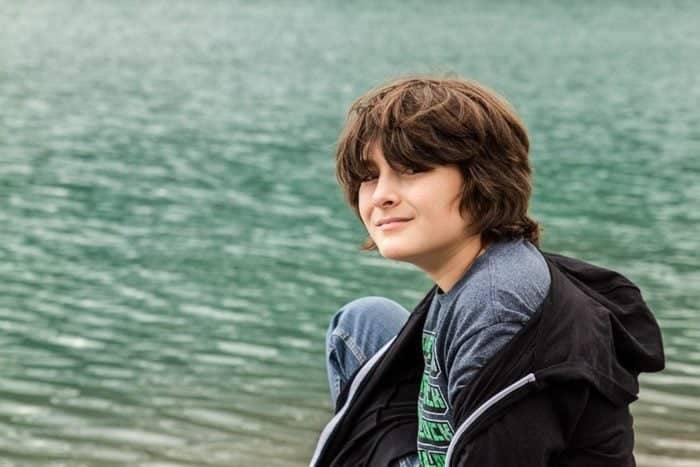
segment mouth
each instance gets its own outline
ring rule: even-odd
[[[383,218],[379,220],[376,224],[377,227],[388,224],[392,223],[401,222],[405,222],[411,220],[410,218],[400,217],[386,217],[388,218]]]
[[[376,227],[380,230],[387,230],[401,227],[413,219],[409,218],[400,218],[396,217],[394,218],[388,218],[382,219],[376,223]]]

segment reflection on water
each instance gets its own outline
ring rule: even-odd
[[[344,111],[354,96],[390,76],[417,71],[453,71],[482,80],[510,97],[531,129],[536,176],[534,215],[545,224],[545,249],[570,254],[618,269],[640,284],[663,327],[668,359],[668,371],[643,377],[640,401],[634,405],[639,466],[700,466],[700,351],[698,226],[700,127],[695,105],[700,95],[697,43],[692,41],[697,5],[654,8],[623,2],[605,8],[475,4],[429,7],[400,3],[333,5],[316,1],[299,6],[230,2],[199,4],[160,1],[89,4],[65,1],[2,5],[3,61],[0,82],[0,201],[0,458],[15,465],[238,465],[305,466],[319,430],[331,415],[323,366],[323,336],[329,315],[344,302],[361,295],[384,294],[411,308],[429,285],[420,272],[356,251],[363,233],[342,200],[333,177],[332,150]],[[655,17],[655,29],[647,30],[648,18]]]

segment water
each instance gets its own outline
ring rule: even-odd
[[[639,466],[700,466],[700,239],[697,228],[700,217],[700,113],[700,38],[696,31],[700,7],[694,2],[596,2],[584,4],[449,2],[427,6],[419,2],[303,2],[60,1],[1,2],[0,9],[0,449],[1,465],[134,465],[145,466],[238,465],[301,466],[308,462],[316,437],[330,413],[323,363],[323,334],[331,312],[358,295],[382,293],[411,308],[431,283],[417,270],[356,251],[363,232],[343,201],[334,180],[332,150],[345,110],[354,97],[390,77],[414,72],[453,72],[482,81],[509,97],[530,128],[536,177],[532,213],[545,225],[544,248],[587,259],[619,270],[640,284],[663,327],[669,369],[643,378],[640,401],[634,405]]]

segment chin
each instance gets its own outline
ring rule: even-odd
[[[377,246],[380,253],[384,258],[393,260],[398,261],[402,261],[412,263],[412,258],[415,258],[415,252],[411,251],[404,247],[398,247],[389,245],[385,245],[381,247]]]

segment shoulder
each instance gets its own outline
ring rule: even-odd
[[[439,313],[431,313],[435,320],[428,325],[433,327],[441,324],[453,329],[454,333],[469,334],[500,323],[524,323],[540,306],[547,294],[550,283],[549,269],[543,256],[535,246],[524,240],[493,243],[482,256],[478,258],[467,273],[449,293],[440,297],[434,297],[432,308],[440,309]]]
[[[490,278],[493,308],[501,315],[500,320],[510,321],[531,316],[539,307],[548,293],[551,281],[548,265],[541,252],[530,242],[521,239],[512,241],[497,243],[491,246],[488,257],[488,267]],[[520,313],[527,315],[519,317]]]

